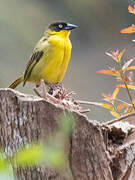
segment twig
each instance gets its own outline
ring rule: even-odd
[[[40,82],[41,83],[41,87],[43,96],[46,100],[47,98],[47,93],[44,80],[42,78]]]
[[[91,102],[79,100],[77,102],[81,104],[93,105]]]
[[[134,111],[135,109],[135,105],[134,105],[132,97],[127,84],[124,79],[125,76],[124,75],[122,67],[120,62],[118,63],[120,68],[120,72],[121,78],[125,86],[127,92],[130,100],[132,104]]]
[[[127,104],[128,106],[132,106],[132,105],[120,99],[116,98],[116,100],[124,104]]]
[[[68,93],[67,92],[67,96],[73,95],[77,94],[73,91],[72,91]]]
[[[60,100],[59,100],[52,96],[48,94],[47,93],[47,98],[54,103],[59,104],[60,104]]]
[[[114,119],[110,121],[103,123],[101,124],[104,125],[110,125],[116,122],[118,122],[126,119],[127,118],[131,118],[129,117],[135,116],[135,112],[128,114],[117,119]]]
[[[79,111],[81,113],[86,113],[90,112],[90,109],[88,109]]]

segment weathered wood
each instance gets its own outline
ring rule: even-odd
[[[0,89],[0,147],[8,154],[10,154],[26,144],[35,141],[39,141],[41,140],[46,141],[48,137],[53,136],[58,126],[59,120],[59,115],[64,112],[75,114],[76,120],[76,126],[72,134],[67,142],[67,147],[68,165],[65,170],[64,168],[59,170],[52,168],[43,167],[37,168],[33,168],[19,169],[17,173],[19,180],[65,180],[108,180],[127,179],[135,176],[134,171],[135,173],[135,147],[134,128],[131,134],[122,139],[120,144],[109,139],[110,131],[108,130],[113,123],[104,124],[100,124],[95,121],[91,121],[85,116],[76,112],[72,112],[71,110],[65,110],[62,105],[53,104],[41,98],[35,96],[22,94],[16,91],[9,89]],[[135,125],[135,114],[133,114],[125,117],[124,116],[122,120],[130,123]],[[118,137],[119,139],[119,132]]]
[[[109,161],[105,145],[103,141],[103,138],[100,127],[97,123],[93,121],[94,122],[89,121],[86,117],[80,116],[79,115],[79,119],[72,139],[72,161],[73,171],[77,180],[89,180],[87,179],[97,180],[101,179],[106,180],[104,179],[113,180],[110,168]]]
[[[134,180],[135,178],[135,128],[132,129],[132,130],[125,138],[121,139],[121,131],[120,133],[118,128],[118,133],[114,143],[111,142],[107,144],[109,144],[107,148],[108,148],[109,153],[112,160],[111,165],[112,172],[114,180]],[[123,122],[122,123],[128,122],[130,124],[126,124],[126,128],[128,128],[129,125],[132,126],[132,125],[135,126],[135,113],[131,113],[122,117],[121,118],[106,122],[104,125],[105,125],[108,127],[112,126],[110,125],[115,125],[115,123]],[[108,141],[113,141],[109,139],[108,137]],[[116,134],[112,135],[115,136],[115,135]]]

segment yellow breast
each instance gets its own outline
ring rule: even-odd
[[[62,81],[67,70],[67,69],[71,54],[71,44],[69,39],[68,38],[64,38],[60,36],[56,36],[54,37],[50,37],[49,42],[51,44],[52,48],[52,56],[49,61],[47,65],[44,70],[43,77],[44,75],[45,82],[52,83],[57,83]]]
[[[67,69],[71,54],[71,50],[72,46],[70,41],[68,37],[70,32],[64,31],[63,33],[61,30],[61,33],[54,34],[49,37],[48,40],[42,43],[43,49],[44,54],[40,60],[33,69],[30,77],[29,77],[28,81],[35,82],[36,84],[40,84],[40,80],[43,79],[47,83],[58,83],[62,81],[67,70]]]

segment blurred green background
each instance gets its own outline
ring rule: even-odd
[[[135,15],[129,14],[127,9],[129,4],[134,5],[135,1],[119,0],[54,0],[0,0],[0,87],[6,87],[17,77],[23,72],[28,61],[33,48],[42,35],[47,26],[54,21],[63,20],[77,25],[80,27],[71,33],[71,40],[73,45],[71,61],[66,75],[63,81],[64,86],[70,91],[74,90],[77,94],[75,98],[90,101],[101,101],[101,92],[111,93],[115,86],[115,80],[110,76],[106,76],[96,73],[96,71],[106,68],[115,64],[110,58],[105,55],[106,51],[110,52],[118,48],[121,50],[126,47],[128,48],[125,57],[126,59],[130,59],[135,53],[135,44],[130,40],[134,39],[134,35],[126,35],[120,34],[120,30],[134,23]],[[113,118],[112,117],[107,110],[91,106],[89,116],[90,119],[96,119],[100,121]],[[17,89],[22,92],[29,93],[33,93],[33,89],[34,85],[27,83],[25,89],[20,86]]]

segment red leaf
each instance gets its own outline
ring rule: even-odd
[[[112,54],[107,52],[105,54],[109,56],[117,62],[117,58]]]
[[[120,73],[118,71],[114,70],[100,70],[96,72],[98,73],[105,74],[115,76],[120,77]]]
[[[121,109],[126,108],[130,106],[127,104],[123,104],[125,103],[118,105],[117,108],[119,110],[123,110]]]
[[[134,33],[135,31],[135,25],[133,23],[130,27],[123,29],[119,32],[124,33],[128,33],[126,34]]]
[[[103,107],[107,109],[112,110],[114,109],[112,105],[103,103],[93,102],[89,102],[89,104]]]
[[[135,14],[135,5],[133,8],[130,4],[128,7],[129,12]]]
[[[111,102],[112,100],[112,96],[113,95],[109,94],[102,93],[101,95],[103,96],[105,101]]]
[[[119,53],[118,58],[119,62],[120,62],[123,55],[126,50],[126,48],[125,48]]]
[[[120,62],[123,55],[126,49],[125,47],[120,53],[119,50],[113,51],[112,54],[106,52],[106,54],[116,61],[116,62]]]

